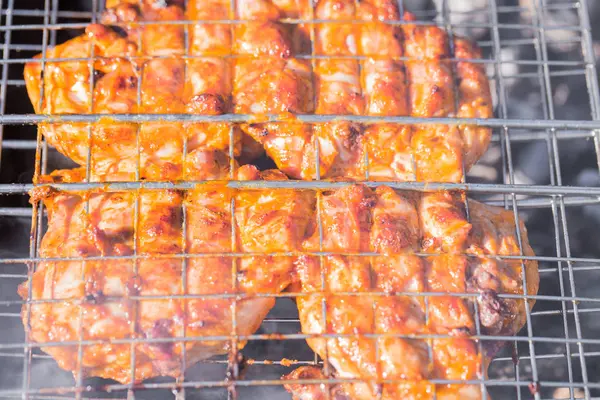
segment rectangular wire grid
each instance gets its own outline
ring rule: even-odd
[[[439,23],[450,33],[460,29],[489,29],[489,35],[478,42],[488,57],[483,60],[495,93],[496,119],[470,121],[494,129],[492,149],[500,153],[497,163],[501,172],[497,179],[489,181],[470,180],[457,184],[428,184],[429,189],[465,189],[470,196],[483,198],[488,203],[514,209],[515,220],[525,217],[533,225],[536,219],[545,219],[553,243],[543,243],[544,253],[536,249],[536,230],[530,228],[531,243],[537,251],[542,281],[538,295],[525,295],[538,301],[533,310],[527,309],[527,325],[491,364],[488,378],[473,382],[485,386],[495,399],[550,398],[559,388],[570,399],[600,397],[600,329],[593,330],[595,317],[600,310],[600,294],[581,288],[599,278],[600,255],[598,251],[584,251],[573,245],[573,231],[580,230],[568,218],[579,210],[600,208],[600,188],[573,184],[563,173],[565,152],[573,142],[582,143],[595,151],[594,172],[600,172],[600,101],[587,0],[555,2],[537,0],[516,6],[499,5],[493,0],[480,12],[489,15],[488,22],[453,23],[457,15],[450,0],[442,4]],[[29,279],[39,259],[38,251],[45,223],[43,206],[27,207],[21,201],[35,185],[6,177],[5,172],[10,169],[25,170],[25,174],[49,172],[61,164],[61,160],[36,131],[34,124],[52,119],[62,121],[97,121],[100,115],[35,115],[18,108],[16,97],[26,103],[22,67],[37,53],[45,54],[46,50],[97,19],[97,11],[103,8],[98,0],[92,1],[92,12],[68,10],[57,0],[43,0],[43,9],[17,9],[17,0],[0,0],[2,47],[0,130],[2,153],[29,160],[25,164],[2,162],[0,193],[17,199],[0,208],[1,220],[30,220],[29,251],[25,254],[18,248],[2,259],[0,302],[0,326],[8,328],[5,336],[0,329],[0,358],[8,367],[0,371],[0,398],[166,398],[171,392],[178,398],[274,398],[288,398],[277,378],[291,370],[283,359],[293,359],[295,366],[323,363],[305,346],[297,316],[290,317],[291,303],[282,295],[257,334],[244,338],[223,338],[227,340],[249,339],[243,355],[253,359],[241,376],[239,363],[225,357],[207,361],[189,369],[184,380],[157,380],[134,385],[118,385],[103,381],[92,384],[79,378],[75,384],[32,342],[23,336],[20,315],[21,301],[16,294],[16,284]],[[549,184],[521,184],[515,164],[515,151],[534,143],[546,145],[547,162],[537,167],[548,171]],[[588,100],[587,116],[575,119],[556,111],[555,81],[570,78],[581,81]],[[511,82],[516,80],[532,81],[531,91],[539,100],[535,118],[519,116],[511,106]],[[54,184],[58,189],[73,190],[102,187],[112,190],[134,190],[140,188],[191,188],[198,182],[154,183],[139,181],[105,184]],[[243,122],[250,116],[152,115],[114,115],[116,120],[228,121]],[[261,183],[232,181],[231,187],[286,187],[322,189],[345,185],[318,181]],[[459,123],[453,118],[422,119],[407,117],[345,117],[360,122],[426,123]],[[547,25],[546,13],[567,11],[577,16],[577,24]],[[560,60],[549,49],[551,44],[577,46],[576,57]],[[528,57],[507,59],[503,49],[529,48]],[[300,119],[307,122],[324,122],[336,116],[302,115]],[[423,190],[423,183],[389,183],[395,188]],[[557,39],[551,32],[571,32],[568,39]],[[434,13],[419,15],[420,20],[434,18]],[[528,16],[525,20],[513,21],[516,14]],[[123,340],[134,348],[137,340]],[[184,277],[186,257],[181,257]],[[80,359],[83,344],[78,344]],[[567,165],[576,170],[584,167]],[[50,60],[42,56],[42,64]]]

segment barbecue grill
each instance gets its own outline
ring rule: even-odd
[[[485,63],[495,96],[495,118],[468,122],[493,128],[493,144],[480,170],[476,167],[463,183],[426,184],[417,182],[385,183],[398,189],[465,189],[470,197],[514,210],[515,219],[526,218],[537,260],[540,264],[540,293],[519,296],[538,300],[533,310],[526,306],[527,324],[515,338],[492,337],[477,333],[480,340],[507,340],[507,345],[491,364],[486,379],[468,382],[483,385],[494,399],[593,398],[600,395],[600,324],[594,320],[600,309],[600,293],[590,289],[600,270],[600,251],[597,246],[598,220],[600,209],[600,98],[587,0],[504,2],[489,0],[484,9],[457,13],[450,0],[446,0],[435,10],[415,11],[421,23],[437,23],[449,32],[479,32],[479,44],[486,56],[476,62]],[[256,334],[245,337],[224,337],[220,340],[249,340],[246,348],[223,357],[216,357],[188,368],[183,379],[162,378],[127,385],[95,378],[74,380],[68,372],[63,371],[24,333],[19,314],[23,303],[17,294],[17,284],[30,279],[39,260],[38,249],[46,226],[43,204],[28,205],[28,191],[40,185],[31,178],[73,164],[47,145],[34,126],[41,122],[97,122],[101,115],[34,115],[26,97],[22,73],[24,64],[46,49],[80,33],[89,22],[95,22],[102,7],[101,0],[92,0],[87,9],[56,0],[32,1],[0,0],[2,47],[0,102],[0,144],[2,151],[0,178],[0,222],[2,227],[0,273],[0,398],[46,399],[89,398],[186,399],[289,399],[279,378],[297,366],[324,364],[305,343],[293,301],[294,293],[277,294],[277,303]],[[136,182],[101,183],[55,183],[50,185],[65,191],[98,188],[121,191],[145,188],[191,188],[199,182]],[[246,122],[250,115],[138,115],[113,115],[116,121],[213,121]],[[318,181],[229,182],[230,187],[282,187],[326,189],[347,184]],[[343,116],[352,121],[431,124],[458,124],[462,121],[450,118]],[[565,114],[555,88],[565,82],[581,84],[578,113]],[[542,147],[541,161],[535,165],[548,180],[523,179],[519,159],[533,157],[525,151],[532,146]],[[549,24],[547,16],[553,13],[570,13],[576,23]],[[333,120],[336,116],[300,115],[300,121],[315,123]],[[574,143],[586,155],[574,160],[567,158]],[[516,104],[531,95],[527,113]],[[571,48],[567,56],[552,51],[555,46]],[[133,346],[145,339],[120,340]],[[517,49],[515,57],[507,57],[505,49]],[[306,382],[329,384],[339,381],[334,379]],[[283,22],[296,25],[305,21],[288,19]],[[526,83],[521,93],[514,82]],[[81,350],[88,342],[73,342]],[[484,14],[486,21],[469,17]],[[242,21],[223,21],[234,25]]]

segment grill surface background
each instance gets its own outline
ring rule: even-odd
[[[438,185],[442,187],[466,187],[470,196],[518,210],[528,225],[530,240],[539,260],[541,283],[536,306],[528,315],[528,324],[491,364],[488,378],[483,382],[494,399],[552,398],[557,388],[566,388],[563,398],[593,398],[600,395],[600,294],[594,283],[600,281],[600,247],[598,241],[600,218],[600,102],[590,21],[587,1],[507,1],[495,0],[466,2],[438,1],[439,8],[417,13],[419,20],[435,20],[450,31],[475,35],[486,56],[485,61],[496,102],[496,119],[480,122],[495,127],[492,147],[467,178],[466,185]],[[22,74],[23,64],[34,55],[81,32],[103,6],[96,0],[80,6],[57,0],[0,0],[0,45],[2,50],[0,99],[2,159],[0,173],[0,323],[0,398],[121,398],[160,399],[174,397],[194,399],[233,398],[246,399],[289,399],[278,378],[300,365],[319,362],[302,339],[252,340],[241,353],[255,362],[240,369],[240,365],[228,364],[226,356],[189,367],[184,381],[176,382],[171,378],[156,379],[134,387],[98,379],[87,379],[75,384],[70,374],[59,369],[51,358],[42,353],[37,345],[27,342],[20,319],[21,301],[15,288],[30,275],[45,222],[42,208],[30,209],[27,194],[35,167],[42,173],[74,165],[38,138],[34,123],[46,117],[30,115],[32,109],[26,95]],[[300,329],[294,304],[290,299],[280,298],[258,333],[296,334]],[[456,3],[480,5],[480,10],[468,13],[458,11]],[[299,361],[290,368],[280,364],[281,358]],[[139,187],[140,182],[113,186],[128,189]],[[401,184],[397,187],[422,188],[422,184]],[[326,183],[306,183],[302,186],[323,187]],[[411,122],[411,118],[396,118],[402,122]]]

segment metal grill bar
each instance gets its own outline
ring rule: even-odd
[[[324,289],[320,292],[318,291],[307,294],[302,292],[291,292],[272,294],[255,294],[251,295],[236,293],[202,294],[196,295],[139,295],[127,297],[128,299],[137,300],[173,300],[196,299],[226,299],[237,300],[255,298],[298,298],[311,296],[312,294],[319,295],[323,295],[329,293]],[[451,294],[436,292],[398,292],[391,295],[384,292],[347,292],[339,291],[336,295],[360,298],[368,296],[381,297],[393,297],[422,298],[425,300],[432,297],[453,297],[465,299],[476,299],[479,295],[465,292],[454,292]],[[600,298],[565,296],[498,294],[499,298],[523,300],[530,300],[554,302],[560,302],[565,301],[587,303],[600,303]],[[31,300],[27,301],[21,300],[14,300],[0,301],[0,304],[5,306],[18,305],[60,304],[67,301],[75,303],[82,303],[86,300],[78,298],[64,298],[60,299],[51,299]],[[123,297],[115,297],[107,296],[106,301],[108,303],[123,300]],[[54,346],[54,342],[48,342],[36,345],[37,347],[48,346]],[[9,346],[22,346],[22,344],[10,344]],[[148,340],[137,338],[134,340],[143,341]],[[98,340],[92,343],[108,342]],[[494,337],[487,335],[481,335],[490,338]],[[576,343],[578,339],[571,339]],[[79,343],[77,341],[68,343]],[[413,337],[422,337],[418,335]],[[85,344],[91,344],[86,341]],[[279,337],[279,333],[275,336]],[[0,348],[4,345],[0,344]]]
[[[67,191],[82,191],[98,189],[102,189],[106,192],[122,191],[143,189],[148,190],[156,190],[175,189],[184,190],[194,189],[199,185],[213,183],[222,183],[229,188],[240,189],[272,189],[327,190],[338,189],[352,185],[348,182],[306,181],[293,181],[184,181],[175,183],[167,182],[153,182],[147,181],[100,183],[72,183],[34,184],[0,184],[0,193],[11,194],[25,194],[35,187],[51,187],[58,190]],[[466,191],[474,193],[504,194],[508,193],[516,195],[523,194],[546,196],[567,196],[574,195],[600,197],[600,188],[594,187],[584,187],[570,186],[552,187],[537,185],[494,184],[401,182],[385,182],[385,186],[401,190],[428,191],[453,190],[458,191]],[[373,187],[381,186],[383,182],[362,181],[366,186]]]
[[[188,381],[177,384],[165,383],[148,383],[135,385],[135,390],[177,389],[186,388],[202,389],[213,388],[226,388],[231,383],[222,381]],[[431,379],[430,382],[434,384],[443,385],[461,384],[478,385],[484,384],[487,387],[498,387],[507,388],[516,386],[526,388],[532,384],[532,381],[526,381],[518,382],[491,379],[485,380],[481,379],[475,380],[453,380]],[[42,390],[38,389],[31,389],[24,394],[45,394],[52,393],[60,394],[93,391],[93,387],[60,387]],[[331,378],[326,381],[315,379],[288,380],[288,384],[320,385],[360,382],[354,379],[347,379]],[[236,385],[242,387],[281,386],[281,380],[257,380],[237,380]],[[574,383],[550,381],[539,381],[541,387],[558,388],[562,387],[575,388],[584,388],[585,386],[581,383]],[[102,386],[103,390],[109,392],[122,390],[126,389],[129,385],[111,384]],[[0,396],[14,396],[23,394],[14,390],[0,390]],[[406,380],[383,380],[382,383],[387,384],[391,384],[406,383]],[[589,383],[587,387],[596,389],[600,387],[599,383]]]
[[[6,107],[6,97],[8,86],[8,80],[9,64],[2,64],[1,82],[0,93],[0,115],[4,115]],[[5,34],[4,41],[2,59],[3,62],[8,60],[10,56],[10,52],[9,47],[11,42],[12,32],[8,30]],[[13,17],[10,13],[5,16],[4,26],[8,27],[12,25]],[[1,161],[1,156],[3,136],[4,126],[0,124],[0,163]],[[14,4],[12,0],[8,0],[9,4],[8,5],[10,10]]]
[[[0,10],[0,15],[4,15],[11,13],[16,16],[43,17],[44,15],[44,10],[22,9],[12,9],[8,8]],[[85,11],[67,11],[59,10],[56,16],[63,18],[80,18],[88,20],[92,18],[92,13]],[[578,9],[580,8],[579,2],[574,2],[572,3],[561,3],[549,4],[546,6],[548,10],[555,11]],[[499,14],[523,12],[528,10],[528,7],[517,6],[502,5],[497,8]],[[467,12],[461,11],[450,11],[451,14],[456,15],[472,14],[480,11]],[[435,16],[436,15],[426,11],[417,13],[416,14],[420,16],[431,15]],[[400,14],[403,14],[404,7],[400,7]]]
[[[542,129],[551,128],[564,130],[583,129],[595,130],[600,128],[600,121],[568,120],[537,120],[492,118],[488,119],[472,118],[431,118],[400,116],[394,117],[359,116],[354,115],[296,115],[297,122],[310,123],[325,123],[342,120],[351,122],[367,124],[374,123],[388,123],[404,125],[468,125],[490,127],[526,128]],[[83,122],[93,123],[103,121],[118,122],[132,122],[136,123],[153,122],[226,122],[236,123],[258,122],[255,116],[243,114],[224,114],[216,116],[193,114],[111,114],[109,119],[106,115],[101,114],[39,115],[35,114],[13,115],[7,114],[0,117],[0,124],[5,125],[51,123]],[[261,122],[287,122],[278,115],[265,115]]]
[[[545,94],[548,111],[547,118],[555,119],[554,104],[552,96],[552,87],[549,72],[549,66],[543,65],[543,73]],[[561,166],[559,161],[558,144],[555,137],[555,130],[550,128],[549,135],[551,145],[554,164],[553,169],[556,174],[556,184],[560,186],[562,182]],[[561,198],[552,200],[558,200],[560,211],[559,215],[564,233],[564,239],[566,246],[566,255],[570,256],[570,247],[568,243],[568,229],[566,225],[566,213],[564,204]],[[588,381],[586,364],[584,356],[584,350],[581,343],[578,343],[580,365],[582,370],[582,377],[584,384]],[[556,203],[553,208],[554,223],[557,241],[556,246],[557,255],[561,255],[560,237],[559,236],[560,229],[557,216]],[[541,44],[542,60],[548,61],[548,54],[545,29],[541,29],[539,33]],[[582,338],[579,316],[579,309],[577,303],[572,303],[577,338]],[[573,382],[573,369],[570,356],[571,352],[569,345],[565,345],[569,372],[569,381]],[[564,309],[567,306],[562,302],[564,331],[565,338],[570,338],[567,320],[567,315]],[[571,293],[574,295],[574,279],[572,267],[572,263],[567,262]],[[545,0],[536,0],[536,14],[544,13]],[[558,268],[561,272],[559,274],[559,280],[561,288],[561,295],[565,294],[562,270],[562,264],[558,263]],[[586,397],[590,396],[589,388],[584,388]],[[568,388],[572,399],[574,394],[572,388]]]
[[[35,205],[32,216],[30,240],[29,246],[30,250],[30,258],[37,257],[40,241],[40,232],[39,228],[42,226],[43,208],[43,204]],[[25,355],[23,365],[22,388],[23,392],[22,397],[25,400],[29,398],[29,392],[31,381],[31,363],[32,349],[24,346],[23,350]],[[30,342],[31,305],[26,305],[24,322],[25,330],[25,342]],[[35,267],[33,264],[28,264],[28,276],[27,280],[28,286],[28,299],[32,298],[32,280]],[[42,59],[45,58],[48,44],[48,30],[44,28],[42,39]],[[50,4],[49,0],[44,0],[44,24],[47,24],[50,16]],[[39,173],[41,160],[39,151],[36,151],[35,170]],[[44,93],[42,85],[40,93],[40,106]],[[40,143],[42,133],[38,131],[37,142]],[[45,64],[43,61],[40,67],[45,68]],[[10,0],[13,1],[11,9],[14,9],[14,0]]]
[[[550,198],[546,199],[542,198],[543,199],[532,198],[534,199],[524,199],[516,201],[520,209],[530,209],[551,208],[555,202]],[[28,207],[0,207],[0,216],[10,216],[17,217],[32,216],[32,209]],[[572,197],[574,198],[566,197],[564,201],[565,206],[577,207],[579,206],[600,204],[600,198]],[[483,203],[493,206],[504,206],[504,201],[486,201]]]
[[[368,56],[354,55],[338,55],[334,56],[318,55],[306,55],[298,54],[294,58],[308,60],[312,59],[319,60],[367,60]],[[548,65],[555,66],[573,67],[588,66],[584,61],[573,61],[554,60],[546,62]],[[89,57],[74,57],[70,58],[58,57],[46,57],[43,62],[61,62],[94,61]],[[42,59],[36,58],[11,58],[5,61],[0,61],[0,64],[14,64],[37,63],[42,63]],[[496,60],[476,59],[462,59],[448,58],[447,60],[452,62],[463,61],[467,61],[476,64],[490,64],[500,62]],[[146,60],[167,59],[171,58],[170,56],[156,55],[151,56],[147,55],[142,55],[138,56],[128,56],[127,60]],[[528,65],[539,65],[541,61],[531,60],[516,60],[511,62],[517,65],[527,66]],[[185,60],[204,59],[208,57],[204,55],[182,55],[181,58]],[[390,60],[399,61],[412,61],[421,59],[406,57],[389,57]],[[224,59],[236,59],[245,56],[233,54],[221,56]]]
[[[363,252],[358,253],[348,252],[304,252],[300,253],[284,252],[257,253],[255,252],[217,252],[213,253],[205,253],[191,254],[185,253],[162,255],[158,254],[150,256],[145,255],[117,256],[108,256],[70,257],[19,258],[6,258],[0,259],[0,263],[11,264],[22,264],[26,262],[32,263],[64,261],[101,260],[120,260],[166,259],[190,258],[217,257],[236,257],[241,258],[255,256],[290,257],[302,255],[319,256],[333,256],[331,255],[375,257],[381,254],[377,253]],[[600,259],[592,258],[568,257],[538,256],[519,256],[493,255],[494,258],[509,260],[526,260],[546,262],[554,262],[565,261],[587,263],[599,263]],[[443,254],[429,253],[412,253],[413,255],[421,257],[429,257]],[[469,257],[476,257],[471,254],[460,254]]]
[[[143,339],[135,338],[114,339],[109,341],[103,340],[90,340],[38,343],[16,344],[12,343],[0,344],[0,349],[22,349],[25,345],[26,349],[45,347],[70,347],[82,345],[87,346],[101,344],[133,344],[144,343],[148,344],[197,342],[210,341],[220,341],[227,342],[231,341],[231,334],[222,336],[175,337],[161,338],[147,338]],[[386,334],[382,333],[376,334],[305,334],[300,333],[290,334],[285,333],[273,335],[267,334],[237,335],[237,340],[244,341],[304,340],[314,338],[334,339],[363,337],[368,339],[387,338],[414,339],[422,340],[437,339],[448,339],[448,335],[440,334]],[[513,336],[511,340],[528,343],[538,343],[575,344],[600,345],[600,339],[591,339],[561,338],[538,336]],[[494,342],[507,340],[506,336],[482,335],[473,335],[469,337],[474,340]]]
[[[587,0],[581,0],[579,10],[579,17],[582,23],[583,29],[582,35],[584,40],[582,42],[582,49],[586,63],[588,64],[586,76],[586,81],[591,109],[591,115],[593,120],[600,120],[600,90],[598,85],[597,72],[594,56],[594,52],[591,34],[591,25],[589,20]],[[596,130],[594,139],[599,173],[600,171],[600,131]]]
[[[247,23],[247,20],[234,19],[229,20],[180,20],[158,21],[137,21],[134,23],[115,23],[114,26],[125,27],[130,26],[183,25],[207,24],[212,25],[242,25]],[[567,25],[558,25],[534,27],[528,24],[502,23],[495,25],[488,23],[480,23],[469,22],[460,24],[460,27],[471,28],[484,28],[491,29],[495,28],[506,29],[525,29],[532,30],[539,29],[569,31],[581,32],[583,28],[579,26]],[[43,24],[16,24],[11,27],[0,27],[0,32],[10,30],[42,30],[85,29],[90,23],[63,23],[51,24],[47,22]],[[281,18],[272,21],[287,25],[316,24],[338,23],[347,24],[364,24],[363,20],[341,20],[318,19],[312,20],[288,18]],[[434,21],[415,21],[391,20],[379,21],[388,25],[420,25],[424,26],[439,25]]]
[[[530,142],[540,140],[545,140],[549,137],[547,132],[529,131],[515,131],[510,133],[511,138],[511,142]],[[595,131],[562,130],[556,132],[555,136],[557,140],[562,140],[585,139],[589,138],[594,139],[596,134]],[[7,139],[3,141],[3,148],[8,149],[36,150],[37,144],[35,140],[19,140]],[[492,133],[491,142],[500,142],[502,137],[497,133]],[[53,149],[48,149],[51,151],[56,151]]]
[[[551,114],[554,120],[553,110],[553,97],[548,95],[549,91],[549,81],[544,78],[548,77],[549,69],[546,65],[540,65],[538,69],[540,92],[543,105],[543,109],[544,119],[548,119]],[[545,139],[547,146],[551,185],[556,186],[555,167],[555,163],[552,162],[552,144],[551,137],[555,137],[556,130],[547,130]],[[536,31],[536,55],[538,60],[547,61],[546,43],[543,31]],[[561,255],[558,219],[556,209],[556,199],[552,197],[551,202],[553,220],[555,235],[555,246],[557,255]],[[563,325],[563,333],[565,338],[569,338],[569,331],[567,317],[567,308],[565,302],[562,300],[560,305]],[[571,384],[573,381],[573,368],[570,345],[565,344],[565,349],[568,372],[568,379]],[[561,297],[565,297],[565,284],[564,284],[562,264],[559,263],[557,270]],[[533,21],[536,26],[540,26],[540,5],[537,0],[533,5]],[[569,387],[569,394],[572,399],[573,396],[573,390]]]
[[[587,73],[587,69],[569,69],[571,70],[557,71],[550,71],[550,77],[582,76],[583,76]],[[506,79],[513,79],[534,78],[538,77],[538,73],[526,72],[522,72],[524,73],[519,73],[507,75],[502,74],[502,77]],[[8,79],[7,82],[8,86],[25,86],[25,81],[16,79]],[[37,48],[29,48],[29,45],[22,49],[21,45],[15,45],[10,47],[11,50],[21,51],[26,50],[30,50],[41,51],[36,49],[40,46],[34,46]],[[579,41],[572,41],[566,42],[560,42],[563,43],[579,43]],[[503,42],[503,45],[507,46],[511,46],[511,44]],[[495,77],[488,77],[493,80]],[[194,58],[192,55],[190,58]],[[529,43],[532,45],[534,43]]]
[[[275,360],[252,360],[250,363],[258,365],[284,365],[288,363]],[[539,354],[535,356],[541,360],[552,360],[565,358],[565,354]],[[313,360],[294,360],[292,365],[323,365],[322,361],[316,362]],[[298,324],[298,320],[283,320],[279,319],[273,320],[265,319],[263,323],[291,323]],[[202,364],[227,364],[229,360],[211,359],[201,361]],[[0,352],[0,357],[21,358],[24,356],[19,353],[7,352]],[[490,361],[494,363],[513,362],[512,357],[497,357]],[[52,359],[51,356],[44,354],[33,354],[32,359]],[[600,352],[586,352],[585,357],[600,357]],[[529,360],[532,358],[528,356],[520,356],[520,360]],[[581,356],[577,353],[572,353],[571,356],[573,358]],[[15,314],[10,316],[18,317],[19,315]],[[536,315],[534,312],[532,315]]]
[[[532,46],[536,44],[535,40],[531,39],[501,39],[500,42],[502,46]],[[18,51],[29,51],[42,52],[42,46],[33,44],[19,44],[13,43],[8,46],[9,50]],[[0,65],[9,64],[16,64],[28,62],[36,63],[41,61],[39,59],[31,57],[32,58],[11,58],[4,60],[0,60]],[[567,66],[588,64],[584,61],[567,61],[553,60],[547,62],[551,65],[560,65]],[[564,44],[581,43],[582,36],[572,39],[554,40],[552,44]],[[86,61],[90,58],[80,57],[72,57],[67,58],[48,58],[47,61]],[[301,59],[324,59],[325,55],[309,54],[300,54],[294,57]],[[365,59],[367,56],[353,55],[336,55],[328,58],[341,59]],[[168,56],[154,55],[140,55],[138,56],[130,56],[131,59],[158,59],[165,58]],[[541,62],[538,60],[529,60],[525,59],[511,61],[518,65],[529,65],[533,62]],[[485,59],[464,59],[473,63],[484,64],[488,64],[493,62],[493,60]],[[183,54],[182,59],[194,59],[209,58],[204,55],[197,55]],[[478,41],[477,44],[481,47],[493,47],[493,41]],[[239,58],[239,55],[231,54],[233,55],[225,55],[221,58],[232,59]],[[390,59],[403,60],[411,60],[407,57],[390,57]],[[56,35],[57,31],[50,31]],[[560,70],[554,73],[560,73]],[[450,57],[449,60],[454,60]]]

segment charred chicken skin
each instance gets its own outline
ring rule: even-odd
[[[401,16],[395,0],[319,0],[312,6],[309,0],[236,0],[234,10],[228,0],[188,0],[186,10],[182,0],[111,0],[99,24],[88,25],[85,34],[48,50],[43,64],[40,57],[25,66],[25,79],[29,95],[37,114],[106,114],[141,113],[214,115],[236,113],[255,115],[254,120],[243,124],[164,122],[127,123],[106,119],[93,124],[49,122],[39,126],[50,143],[81,166],[90,163],[93,181],[109,174],[124,180],[140,179],[159,180],[186,179],[186,169],[194,169],[199,157],[194,152],[219,151],[248,163],[264,151],[288,177],[304,179],[343,177],[354,179],[458,182],[484,152],[492,135],[488,128],[470,126],[426,125],[411,126],[387,123],[362,124],[339,121],[313,125],[299,122],[294,116],[300,114],[488,118],[492,116],[492,103],[488,82],[482,64],[468,61],[482,57],[478,49],[464,38],[451,38],[438,26],[386,23],[403,18],[411,22],[412,14]],[[327,22],[293,24],[281,22],[286,18]],[[278,115],[281,122],[259,122],[264,114]],[[221,24],[209,22],[236,18],[243,23]],[[177,23],[185,19],[191,24]]]
[[[479,324],[480,335],[513,335],[525,324],[525,301],[501,295],[537,294],[539,281],[536,262],[498,256],[517,256],[521,254],[517,240],[513,212],[468,201],[470,221],[466,218],[464,199],[460,195],[443,192],[423,194],[395,191],[383,185],[374,190],[361,185],[354,185],[337,191],[324,193],[317,198],[322,224],[321,247],[318,229],[304,243],[304,250],[351,254],[366,252],[380,254],[376,256],[333,255],[321,258],[303,256],[298,260],[296,290],[303,293],[297,299],[302,332],[313,336],[306,341],[327,364],[328,372],[312,367],[303,367],[286,376],[286,380],[327,379],[326,373],[351,381],[337,385],[307,385],[292,383],[285,385],[297,400],[338,399],[479,399],[483,397],[480,385],[454,384],[432,384],[431,379],[454,381],[483,379],[488,363],[498,347],[497,342],[472,340]],[[525,228],[521,223],[524,256],[533,256]]]
[[[53,357],[62,368],[87,376],[98,376],[126,383],[162,375],[179,377],[186,366],[213,355],[227,353],[234,346],[241,348],[245,343],[233,339],[235,335],[253,334],[275,302],[275,298],[263,295],[280,293],[291,282],[294,257],[266,256],[267,253],[298,252],[311,213],[313,196],[305,192],[293,190],[234,190],[216,183],[187,191],[165,190],[142,190],[138,192],[59,192],[45,186],[32,193],[34,200],[43,200],[48,212],[48,230],[41,243],[40,256],[45,259],[67,259],[41,261],[30,282],[20,286],[19,295],[36,303],[23,308],[23,318],[30,340],[47,345],[41,348]],[[258,172],[254,167],[243,166],[237,172],[239,180],[286,179],[280,171]],[[85,175],[82,170],[58,172],[43,179],[56,182],[80,182]],[[230,252],[261,254],[236,258],[218,254]],[[77,342],[92,341],[92,345],[84,345],[79,360]],[[130,368],[135,351],[135,376]],[[133,347],[126,339],[140,341]]]

